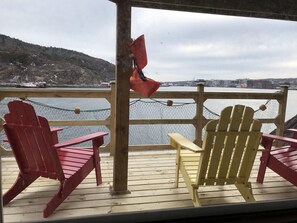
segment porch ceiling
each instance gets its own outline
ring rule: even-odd
[[[241,1],[235,0],[170,0],[130,0],[131,6],[134,7],[138,7],[171,10],[182,11],[215,14],[237,16],[252,17],[273,19],[288,20],[297,21],[297,1],[293,0],[248,0]],[[122,0],[109,0],[116,3]]]

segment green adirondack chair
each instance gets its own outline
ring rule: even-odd
[[[178,187],[179,176],[179,172],[181,172],[195,207],[200,205],[198,190],[200,186],[207,185],[223,185],[234,184],[247,202],[251,202],[255,201],[252,191],[251,183],[248,181],[259,145],[261,136],[261,122],[253,119],[254,112],[252,108],[241,105],[236,105],[233,107],[227,107],[221,112],[220,119],[211,121],[206,125],[202,149],[178,133],[169,133],[170,142],[171,146],[177,149],[176,168],[175,186]]]

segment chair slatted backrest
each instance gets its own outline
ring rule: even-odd
[[[8,103],[9,113],[4,116],[5,122],[4,129],[21,172],[25,174],[35,174],[54,179],[64,179],[64,175],[62,169],[56,150],[52,149],[53,142],[48,121],[43,117],[37,116],[32,105],[18,101],[13,101]]]
[[[202,161],[199,166],[196,181],[197,185],[219,185],[232,184],[236,182],[240,183],[247,182],[252,168],[261,137],[261,122],[253,119],[254,112],[252,108],[241,105],[235,105],[237,106],[225,108],[222,112],[219,120],[210,121],[206,126],[203,144],[204,153],[202,155]]]

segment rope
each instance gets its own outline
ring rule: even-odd
[[[167,101],[163,101],[150,98],[149,101],[140,99],[133,100],[129,102],[130,106],[135,104],[139,102],[150,104],[152,103],[156,103],[160,104],[164,106],[168,106],[167,103]],[[70,109],[62,108],[45,104],[40,102],[35,101],[28,99],[24,99],[27,101],[32,102],[30,103],[53,109],[65,111],[74,111],[74,109]],[[174,102],[174,104],[170,106],[173,107],[175,107],[188,105],[195,104],[195,102]],[[105,108],[103,109],[96,109],[84,110],[80,110],[80,112],[96,112],[107,111],[111,109],[109,108]],[[211,110],[205,106],[203,104],[203,107],[206,111],[215,116],[219,117],[219,114]],[[271,100],[272,99],[268,99],[265,103],[264,105],[266,106]],[[260,111],[262,109],[258,108],[259,109],[255,110],[255,113]]]
[[[154,99],[150,98],[151,101],[147,101],[139,99],[139,101],[140,101],[144,103],[158,103],[162,105],[168,106],[167,103],[167,101],[161,101]],[[185,102],[175,102],[175,105],[173,105],[170,107],[182,106],[186,105],[195,104],[195,102],[183,103]]]
[[[34,101],[29,99],[24,99],[27,101],[31,102],[33,104],[49,108],[59,110],[65,111],[69,111],[73,112],[74,110],[75,109],[70,109],[62,108],[54,106],[52,106],[39,102]],[[110,110],[110,108],[105,108],[103,109],[98,109],[84,110],[80,110],[80,112],[99,112],[103,111]]]
[[[203,105],[204,110],[205,109],[210,113],[215,116],[219,117],[220,115],[212,111],[205,106]]]

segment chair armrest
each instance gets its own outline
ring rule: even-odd
[[[55,128],[50,128],[50,130],[53,134],[53,132],[57,132],[63,130],[63,128],[57,128],[53,127]]]
[[[60,131],[64,129],[62,128],[50,128],[50,129],[52,136],[53,143],[56,144],[59,142],[58,135],[58,131]]]
[[[192,151],[196,153],[199,152],[203,152],[203,150],[198,146],[192,142],[185,138],[185,137],[178,133],[169,133],[168,135],[170,138],[171,144],[174,148],[178,149],[179,147],[187,149]]]
[[[293,134],[292,138],[297,139],[297,129],[288,129],[286,130],[293,133]]]
[[[264,138],[264,139],[273,141],[274,140],[285,142],[287,142],[293,144],[297,144],[297,139],[290,138],[281,136],[274,135],[268,134],[262,134],[262,138]]]
[[[78,144],[91,140],[98,138],[100,138],[109,134],[106,132],[98,132],[96,133],[95,133],[79,137],[62,142],[55,144],[53,147],[57,149],[58,148],[65,147]]]

